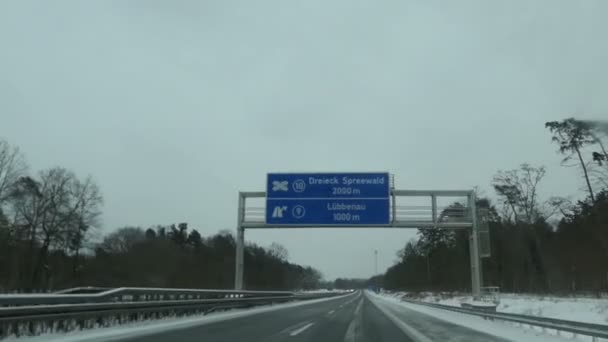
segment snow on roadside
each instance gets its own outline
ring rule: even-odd
[[[601,324],[608,324],[608,299],[604,298],[574,297],[563,297],[532,295],[525,295],[504,293],[500,295],[500,303],[496,310],[499,312],[521,314],[583,322]],[[403,292],[385,293],[386,296],[395,298],[408,297],[418,300],[446,305],[457,306],[461,306],[461,303],[473,301],[470,295],[443,293],[432,293],[428,292],[416,294]]]
[[[176,318],[169,318],[154,320],[149,320],[108,327],[86,330],[73,331],[65,333],[57,333],[45,334],[37,336],[9,337],[1,341],[4,342],[92,342],[111,341],[162,332],[174,329],[181,329],[223,321],[273,311],[318,303],[335,299],[344,296],[338,296],[311,300],[291,302],[287,303],[264,306],[246,309],[236,309],[225,312],[217,312],[202,316],[195,316]]]
[[[314,290],[301,290],[295,291],[293,292],[304,294],[308,294],[327,293],[347,293],[355,291],[353,290],[333,289],[334,290],[322,289],[316,289]]]
[[[569,341],[591,341],[591,337],[581,336],[574,336],[566,333],[562,336],[558,336],[553,333],[544,333],[536,329],[522,328],[514,326],[509,323],[505,322],[484,320],[478,317],[461,313],[455,312],[419,305],[409,303],[401,301],[399,294],[379,294],[381,295],[370,294],[389,305],[415,311],[455,324],[475,330],[504,339],[511,341],[542,342]]]
[[[533,296],[520,296],[509,294],[501,295],[501,301],[497,311],[509,313],[516,313],[584,322],[602,324],[608,324],[608,299],[578,298],[543,297]]]

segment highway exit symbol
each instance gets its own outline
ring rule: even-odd
[[[273,211],[272,216],[274,218],[283,218],[284,213],[287,209],[287,206],[275,206]]]

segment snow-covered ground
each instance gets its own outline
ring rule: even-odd
[[[349,290],[335,289],[331,290],[325,289],[318,289],[314,290],[301,290],[295,291],[293,292],[307,294],[326,293],[345,293],[354,292],[354,290]]]
[[[556,336],[556,332],[543,331],[538,328],[522,328],[506,322],[484,320],[478,317],[470,315],[435,308],[403,302],[400,299],[398,295],[385,293],[380,295],[370,294],[376,300],[381,301],[381,305],[386,305],[397,311],[400,309],[407,312],[412,310],[439,319],[504,339],[511,341],[541,342],[558,341],[592,341],[591,337],[583,336],[573,336],[572,334],[564,333],[560,336]],[[424,335],[425,332],[418,333]]]
[[[599,324],[608,324],[608,298],[570,297],[562,297],[531,295],[509,294],[500,294],[500,303],[496,310],[500,312],[521,314],[553,318]],[[397,298],[410,295],[413,299],[446,305],[459,306],[464,302],[470,302],[472,299],[470,295],[443,293],[421,293],[417,294],[402,292],[396,292],[392,293],[385,293],[386,296]]]

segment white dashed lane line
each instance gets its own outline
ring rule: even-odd
[[[301,333],[309,328],[315,324],[313,323],[309,323],[297,329],[292,331],[289,335],[293,337]]]

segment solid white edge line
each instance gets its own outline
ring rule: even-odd
[[[309,323],[296,330],[292,331],[289,335],[293,337],[301,333],[307,329],[314,325],[314,323]]]
[[[361,324],[362,317],[361,312],[361,307],[363,304],[364,298],[362,297],[353,314],[353,318],[348,327],[344,338],[344,342],[355,342],[357,339],[357,334],[359,330],[359,327]]]
[[[407,324],[401,320],[395,315],[387,309],[383,307],[372,299],[372,297],[366,294],[367,298],[383,313],[401,330],[409,337],[415,341],[420,342],[431,342],[433,341],[421,333],[411,326]]]

